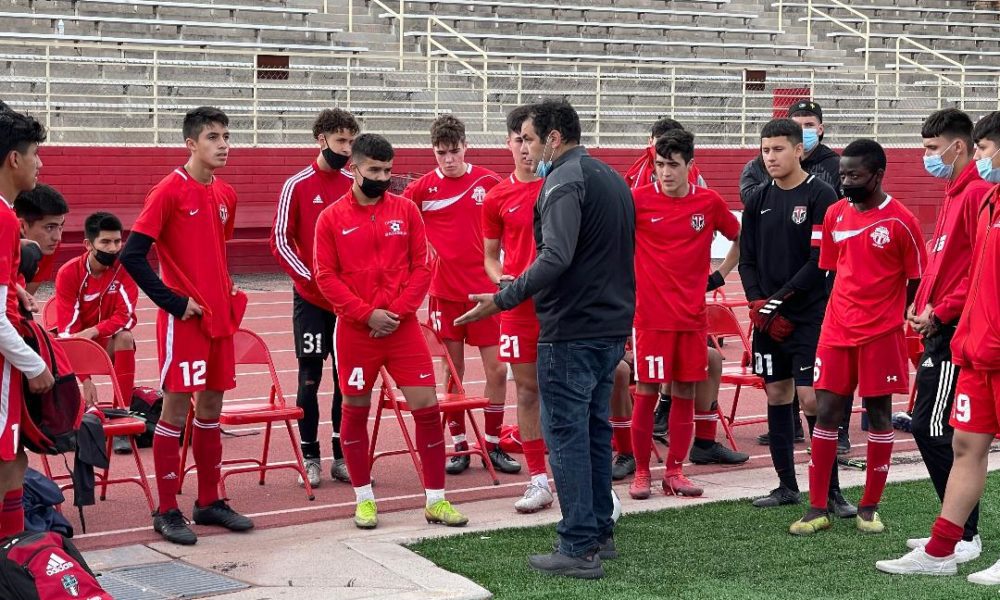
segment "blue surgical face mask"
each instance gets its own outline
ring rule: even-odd
[[[992,156],[982,158],[976,161],[977,170],[982,179],[988,182],[996,184],[1000,183],[1000,168],[994,167],[993,164],[993,159],[997,153]]]
[[[545,150],[550,147],[550,140],[547,140],[544,147],[539,161],[536,167],[535,175],[541,178],[545,178],[551,171],[553,162],[551,157],[554,153],[554,148],[550,154],[549,160],[545,161]]]
[[[803,128],[803,143],[805,152],[812,152],[819,144],[819,136],[818,129],[814,128]]]
[[[945,164],[942,157],[955,142],[953,142],[939,154],[924,156],[924,162],[925,170],[931,175],[936,178],[946,179],[950,179],[954,172],[954,164],[958,157],[950,164]]]

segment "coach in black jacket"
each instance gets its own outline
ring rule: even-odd
[[[623,178],[606,164],[590,156],[580,144],[581,128],[577,113],[567,102],[551,100],[532,106],[530,114],[520,132],[539,175],[546,178],[535,207],[533,224],[538,258],[520,277],[496,294],[472,295],[478,306],[455,322],[461,324],[509,309],[533,297],[541,328],[538,346],[538,376],[543,430],[563,516],[558,526],[559,542],[554,552],[530,557],[531,567],[553,574],[592,579],[604,576],[601,558],[617,557],[612,536],[611,437],[609,406],[614,370],[623,355],[626,339],[631,333],[635,302],[634,250],[635,214],[631,193]]]

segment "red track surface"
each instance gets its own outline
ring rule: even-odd
[[[329,480],[330,401],[333,387],[327,370],[320,392],[321,418],[319,437],[324,454],[324,480],[310,503],[290,469],[268,473],[266,486],[258,486],[256,474],[233,475],[226,482],[232,506],[253,517],[259,529],[350,517],[353,513],[354,495],[350,485]],[[87,534],[81,533],[75,509],[71,506],[72,492],[68,491],[64,512],[77,528],[77,543],[85,550],[160,540],[152,530],[147,505],[137,486],[130,484],[110,486],[107,500],[86,509]],[[287,402],[295,404],[296,366],[291,333],[291,287],[284,291],[250,292],[251,301],[244,327],[259,333],[270,347]],[[425,498],[410,460],[406,455],[379,459],[373,472],[381,512],[421,507]],[[449,476],[447,481],[450,500],[457,502],[495,498],[515,498],[522,494],[526,475],[500,475],[500,486],[492,486],[484,470],[474,460],[472,468],[460,476]],[[137,370],[137,385],[158,387],[158,371],[155,344],[155,307],[142,297],[139,310]],[[765,467],[771,464],[766,447],[756,445],[754,438],[763,431],[763,424],[736,428],[735,435],[740,449],[751,453],[752,459],[745,467],[689,466],[687,472],[693,478],[723,469]],[[265,401],[270,378],[261,368],[240,368],[237,389],[227,395],[227,402]],[[247,437],[223,437],[225,458],[259,455],[263,442],[262,427],[249,427],[229,430]],[[477,349],[467,349],[467,391],[481,394],[484,378]],[[762,391],[743,390],[738,415],[745,417],[767,413]],[[272,439],[272,461],[293,461],[292,452],[282,425]],[[393,419],[385,423],[378,447],[401,447],[403,442]],[[193,473],[186,481],[180,505],[189,517],[197,484]],[[134,473],[134,464],[130,456],[113,456],[112,474]],[[864,438],[859,429],[860,421],[856,416],[852,424],[853,455],[864,455]],[[515,385],[508,381],[506,423],[515,423]],[[734,340],[728,340],[725,349],[727,365],[735,365],[741,354]],[[141,454],[155,498],[151,449],[142,449]],[[727,285],[729,300],[743,298],[735,274]],[[902,434],[897,439],[896,449],[904,451],[915,449],[910,435]],[[719,396],[725,412],[731,406],[733,390],[724,386]],[[220,533],[217,528],[194,527],[200,536]],[[907,397],[896,397],[896,411],[906,407]],[[799,461],[806,460],[805,445],[797,445]],[[54,472],[62,473],[62,460],[52,460]],[[41,469],[38,456],[31,456],[31,466]],[[745,310],[738,310],[742,320],[746,320]],[[517,518],[511,507],[511,519]]]

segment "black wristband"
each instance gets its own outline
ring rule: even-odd
[[[721,273],[717,270],[708,276],[707,292],[711,292],[715,290],[724,286],[725,280]]]

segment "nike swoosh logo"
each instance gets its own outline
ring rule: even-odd
[[[358,227],[354,227],[352,228],[346,229],[342,229],[342,235],[347,235],[353,232],[358,229],[360,228]]]
[[[100,293],[97,293],[93,294],[84,294],[83,300],[86,302],[90,302],[97,299],[100,295]]]
[[[343,445],[346,446],[352,445],[357,443],[361,440],[352,440],[350,441],[343,441]]]
[[[189,211],[189,215],[192,216],[199,212],[200,209],[196,209]]]
[[[801,371],[805,371],[813,369],[815,367],[809,366],[805,367],[801,367],[800,370]]]
[[[419,375],[420,380],[421,379],[425,379],[430,377],[432,375],[430,374],[423,374]]]
[[[764,214],[771,211],[773,209],[770,208],[762,210],[760,214]]]
[[[521,207],[519,206],[518,206],[508,209],[508,213],[512,213],[516,211]]]
[[[654,223],[656,223],[664,219],[662,218],[664,217],[658,217],[654,218],[651,218],[651,222]]]
[[[557,184],[545,192],[545,196],[546,200],[554,191],[565,184],[561,183]]]
[[[436,442],[428,445],[427,447],[428,449],[436,447],[443,444],[445,440],[441,440]]]

